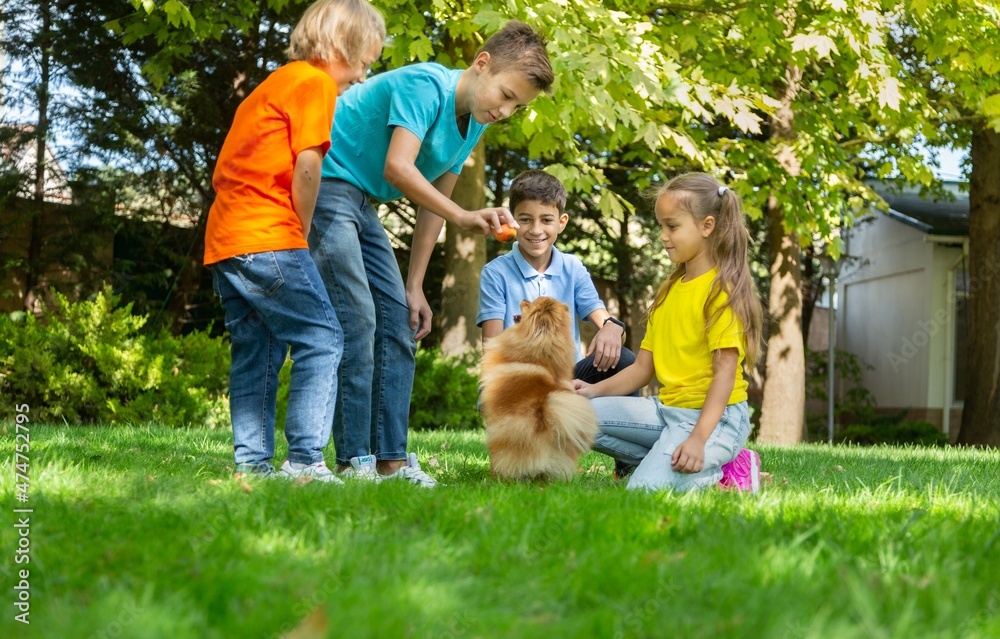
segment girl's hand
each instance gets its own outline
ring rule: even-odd
[[[577,394],[587,398],[594,398],[593,389],[593,385],[590,384],[578,379],[574,379],[573,384]]]
[[[693,473],[698,473],[704,468],[705,446],[705,442],[693,436],[690,436],[676,448],[672,456],[671,463],[673,468],[676,472]]]

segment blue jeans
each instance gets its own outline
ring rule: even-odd
[[[289,461],[308,464],[324,461],[323,450],[330,440],[330,427],[337,391],[337,368],[340,362],[342,342],[341,328],[308,250],[298,249],[237,256],[212,265],[213,287],[225,310],[225,324],[231,336],[230,408],[234,437],[234,457],[238,469],[270,464],[275,452],[275,418],[278,375],[290,348],[293,362],[285,427]]]
[[[374,454],[381,460],[404,460],[406,456],[409,410],[415,367],[415,332],[409,326],[409,313],[403,282],[394,252],[375,209],[364,192],[344,181],[324,179],[321,183],[309,240],[312,255],[344,331],[344,349],[343,366],[339,373],[340,388],[333,423],[333,432],[338,464],[348,464],[350,457]]]
[[[721,466],[733,459],[746,443],[751,429],[747,404],[743,402],[727,406],[722,416],[706,442],[704,467],[700,473],[676,473],[671,466],[671,457],[674,451],[690,434],[700,414],[700,409],[687,409],[663,405],[657,397],[636,398],[632,397],[603,397],[592,399],[592,405],[599,419],[599,432],[594,445],[594,449],[626,462],[639,465],[629,479],[628,489],[657,489],[672,488],[678,491],[694,490],[718,484],[722,477]]]

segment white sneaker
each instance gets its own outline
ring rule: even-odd
[[[404,480],[422,487],[429,488],[433,487],[437,485],[437,481],[422,470],[418,461],[415,453],[408,453],[406,460],[406,464],[393,473],[381,477],[382,481],[397,479]]]
[[[300,465],[300,468],[295,468],[292,463],[286,460],[279,469],[278,474],[281,478],[296,479],[302,477],[309,477],[315,481],[337,484],[344,484],[326,465],[325,462],[319,462],[307,465]]]
[[[377,461],[375,455],[367,455],[363,456],[353,457],[350,460],[350,466],[339,473],[339,477],[366,481],[377,482],[381,480],[381,476],[377,472],[376,465]]]

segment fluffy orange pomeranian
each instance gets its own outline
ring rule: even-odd
[[[540,297],[532,302],[521,302],[521,321],[486,343],[481,369],[481,410],[485,421],[491,472],[495,477],[509,479],[549,478],[567,480],[573,475],[580,457],[590,449],[597,432],[597,418],[587,399],[575,393],[572,380],[576,351],[572,336],[570,311],[567,305],[548,297]]]

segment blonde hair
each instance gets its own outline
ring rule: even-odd
[[[386,29],[383,17],[367,0],[318,0],[307,8],[291,35],[290,44],[286,52],[291,61],[300,61],[330,63],[338,61],[349,64],[356,64],[377,43],[381,44],[386,39]]]
[[[742,324],[745,343],[745,367],[750,370],[761,356],[763,313],[756,286],[750,272],[748,253],[750,238],[745,222],[741,199],[733,190],[727,188],[712,176],[702,173],[687,173],[674,178],[656,192],[656,200],[670,196],[674,204],[688,212],[699,222],[710,216],[715,217],[715,226],[708,238],[709,254],[717,270],[717,275],[712,284],[704,309],[706,329],[719,319],[727,305]],[[659,288],[647,316],[663,303],[672,285],[686,274],[686,264],[678,264],[668,278]],[[728,297],[728,304],[712,310],[713,303],[724,290]]]

